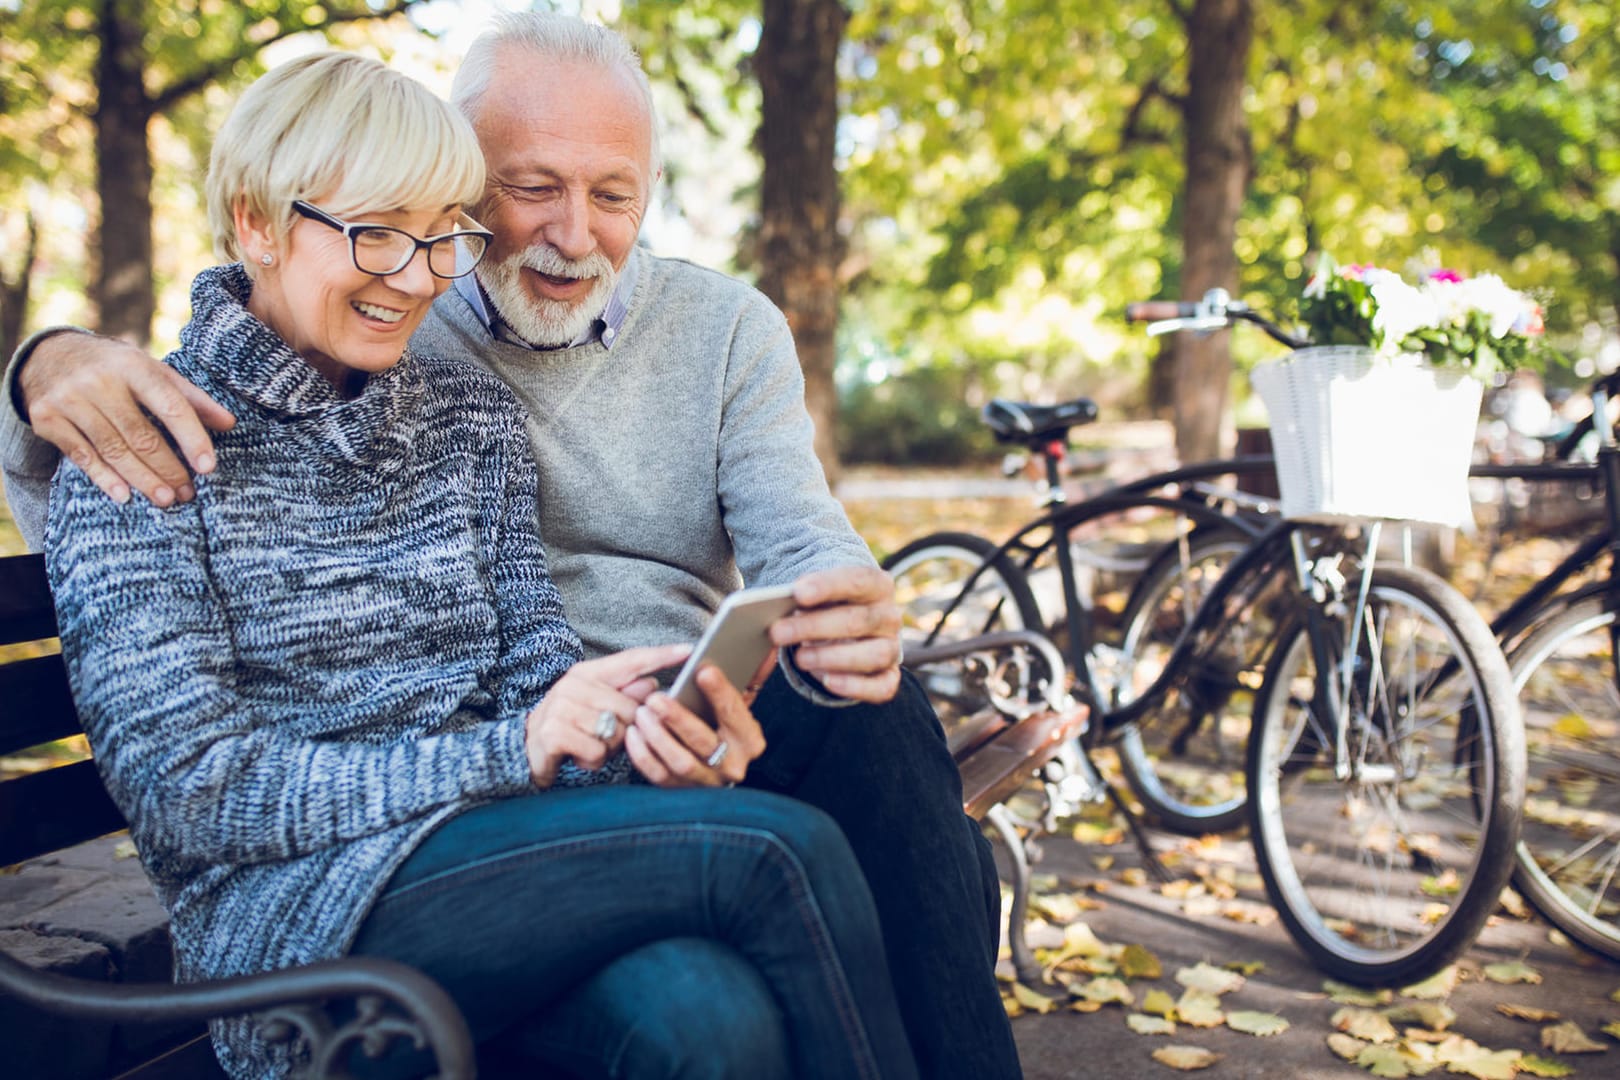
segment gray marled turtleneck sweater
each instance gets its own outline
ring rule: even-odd
[[[217,439],[218,469],[198,479],[196,501],[163,511],[136,495],[124,506],[107,499],[70,463],[60,469],[51,495],[47,556],[73,691],[108,788],[127,818],[144,864],[172,918],[181,979],[211,978],[303,963],[342,954],[388,876],[436,824],[477,803],[533,790],[523,746],[523,716],[580,653],[543,559],[535,518],[537,479],[520,407],[500,381],[470,366],[410,354],[347,401],[244,308],[251,284],[239,265],[204,271],[193,287],[194,315],[169,363],[236,414],[237,426]],[[223,1061],[235,1076],[258,1076],[273,1071],[243,1024],[215,1028]],[[600,775],[571,770],[563,783],[624,778],[623,757]]]

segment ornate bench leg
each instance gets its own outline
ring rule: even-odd
[[[1027,942],[1025,934],[1025,925],[1031,885],[1031,873],[1022,838],[1018,834],[1005,805],[997,804],[985,813],[985,820],[991,823],[1006,846],[1012,867],[1012,881],[1013,897],[1008,917],[1007,934],[1013,967],[1020,981],[1032,984],[1040,984],[1041,970]]]

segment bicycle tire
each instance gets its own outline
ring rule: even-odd
[[[1178,695],[1175,702],[1127,727],[1117,741],[1122,773],[1139,802],[1156,823],[1171,831],[1193,836],[1236,830],[1246,821],[1244,772],[1253,696],[1239,676],[1252,652],[1240,642],[1237,649],[1199,659],[1190,692]],[[1116,705],[1125,703],[1152,683],[1213,582],[1252,541],[1248,535],[1233,529],[1201,527],[1183,541],[1172,541],[1153,560],[1135,584],[1123,612]]]
[[[1617,687],[1613,637],[1618,612],[1598,592],[1572,598],[1512,650],[1509,662],[1525,725],[1528,768],[1524,820],[1516,852],[1514,881],[1520,892],[1546,919],[1579,944],[1601,955],[1620,961],[1620,691]]]
[[[964,532],[940,532],[913,541],[883,560],[882,566],[896,580],[896,598],[902,610],[902,642],[941,644],[997,630],[1043,629],[1039,608],[1023,572],[989,540]],[[971,592],[947,613],[946,609],[961,593],[966,580],[982,565],[986,567]]]
[[[1343,982],[1404,986],[1438,971],[1473,943],[1511,874],[1524,788],[1524,738],[1508,666],[1482,617],[1456,590],[1426,571],[1401,566],[1374,568],[1365,618],[1356,644],[1349,717],[1351,777],[1335,777],[1332,736],[1314,714],[1315,667],[1303,623],[1286,627],[1259,694],[1248,762],[1251,834],[1258,866],[1273,905],[1296,942],[1321,969]]]

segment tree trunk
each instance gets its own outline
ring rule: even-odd
[[[835,164],[835,141],[838,116],[837,57],[849,14],[838,0],[764,0],[762,33],[755,59],[763,103],[759,145],[762,160],[759,288],[785,311],[805,374],[807,406],[816,426],[816,451],[831,482],[837,478],[837,399],[834,376],[839,270],[846,242],[839,231],[840,189]]]
[[[148,343],[156,304],[153,279],[152,198],[153,166],[148,143],[148,125],[154,110],[144,84],[143,37],[140,4],[131,0],[102,0],[101,8],[95,134],[100,215],[96,246],[97,270],[91,294],[99,313],[99,330],[144,346]]]
[[[1196,300],[1213,286],[1235,291],[1238,272],[1233,244],[1249,173],[1246,123],[1241,105],[1253,32],[1252,0],[1196,0],[1188,25],[1190,52],[1189,83],[1185,114],[1186,146],[1186,190],[1183,235],[1182,298]],[[1178,335],[1175,421],[1177,452],[1183,463],[1218,458],[1230,443],[1228,398],[1232,370],[1227,331],[1204,336]]]
[[[33,270],[38,250],[38,222],[30,209],[25,216],[26,237],[19,271],[14,279],[0,272],[0,363],[7,361],[22,340],[30,294]]]

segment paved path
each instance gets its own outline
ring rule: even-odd
[[[1111,1004],[1090,1015],[1063,1010],[1017,1016],[1013,1022],[1028,1080],[1070,1080],[1074,1078],[1174,1077],[1181,1074],[1151,1059],[1153,1050],[1172,1044],[1200,1046],[1223,1056],[1197,1076],[1213,1078],[1269,1078],[1365,1077],[1373,1074],[1339,1059],[1327,1046],[1331,1017],[1342,1007],[1323,992],[1324,977],[1296,949],[1280,923],[1237,922],[1217,912],[1188,916],[1186,906],[1237,905],[1233,910],[1265,916],[1264,894],[1248,876],[1253,867],[1245,839],[1224,840],[1216,847],[1191,854],[1176,872],[1191,882],[1224,873],[1245,886],[1234,901],[1166,898],[1156,886],[1123,884],[1118,878],[1143,864],[1129,840],[1109,846],[1082,845],[1065,837],[1046,841],[1037,874],[1045,876],[1036,893],[1101,901],[1102,907],[1078,915],[1106,943],[1144,946],[1162,962],[1162,978],[1132,980],[1138,1001],[1153,987],[1180,997],[1175,972],[1200,963],[1262,963],[1242,988],[1221,997],[1224,1009],[1273,1012],[1289,1022],[1283,1034],[1262,1038],[1222,1028],[1199,1029],[1181,1025],[1174,1036],[1142,1036],[1126,1027],[1126,1008]],[[1557,1055],[1579,1077],[1620,1077],[1620,1041],[1599,1033],[1600,1026],[1620,1021],[1620,1003],[1609,998],[1620,989],[1620,965],[1598,960],[1549,939],[1549,926],[1538,920],[1521,920],[1503,914],[1496,918],[1458,965],[1464,978],[1444,1001],[1458,1014],[1450,1029],[1491,1050],[1519,1049],[1546,1056],[1538,1041],[1544,1024],[1511,1019],[1496,1010],[1501,1002],[1554,1010],[1610,1049],[1603,1053]],[[1485,965],[1521,960],[1542,976],[1540,985],[1494,983],[1481,977]],[[1049,924],[1032,933],[1032,943],[1059,944],[1062,932]],[[1181,839],[1155,833],[1160,850],[1194,850]],[[1104,873],[1094,859],[1116,860]],[[1429,1075],[1448,1076],[1443,1067]]]

